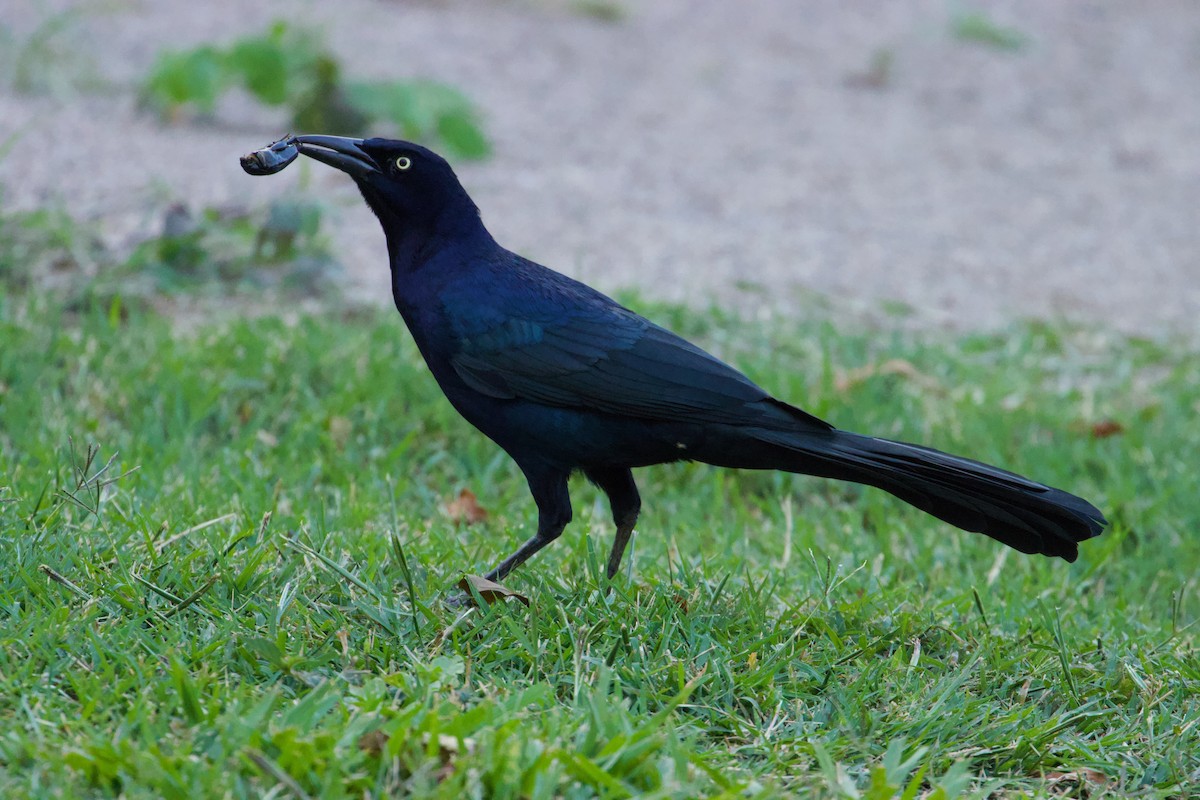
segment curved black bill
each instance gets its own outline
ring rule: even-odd
[[[322,135],[300,135],[293,139],[300,153],[334,167],[356,177],[379,171],[374,161],[361,147],[364,140],[346,137]]]

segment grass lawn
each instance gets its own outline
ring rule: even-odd
[[[991,335],[912,334],[862,325],[835,328],[818,312],[801,321],[753,322],[656,306],[650,315],[736,363],[767,388],[844,428],[923,443],[998,464],[1088,497],[1109,515],[1111,530],[1083,546],[1077,564],[1020,555],[980,536],[958,532],[877,491],[833,482],[681,464],[638,471],[646,507],[624,571],[609,587],[601,568],[613,530],[604,499],[581,479],[571,484],[577,517],[564,536],[507,581],[531,600],[456,613],[440,601],[465,572],[482,573],[531,533],[536,513],[519,470],[445,403],[394,312],[331,311],[290,323],[268,316],[177,330],[157,314],[101,304],[68,314],[47,298],[0,298],[0,797],[594,797],[799,796],[842,797],[1200,797],[1200,671],[1196,633],[1200,563],[1200,353],[1063,326],[1023,325]],[[451,502],[470,490],[487,518],[469,523]]]

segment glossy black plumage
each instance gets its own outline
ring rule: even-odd
[[[446,162],[426,149],[407,142],[302,135],[291,140],[303,153],[350,173],[381,223],[387,239],[395,303],[442,390],[463,416],[508,452],[524,472],[540,513],[537,533],[488,574],[497,581],[559,535],[572,517],[566,479],[580,470],[609,496],[617,531],[607,570],[615,575],[641,506],[630,468],[686,459],[727,467],[782,470],[874,485],[957,527],[985,534],[1021,551],[1075,560],[1079,542],[1099,534],[1106,523],[1096,508],[1080,498],[995,467],[923,447],[844,432],[767,393],[735,369],[589,287],[503,249],[484,228],[477,209]]]

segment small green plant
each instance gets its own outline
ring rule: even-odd
[[[248,283],[260,286],[277,285],[283,288],[311,292],[323,287],[339,267],[330,253],[327,240],[320,232],[323,210],[319,204],[306,200],[283,200],[270,205],[263,216],[239,211],[231,212],[213,208],[206,208],[198,214],[181,204],[172,205],[166,213],[161,234],[139,244],[118,272],[126,276],[148,277],[157,291],[175,291],[199,288],[216,284],[235,285]]]
[[[57,206],[29,211],[5,211],[0,192],[0,293],[65,290],[69,306],[116,294],[135,297],[158,293],[252,284],[303,293],[326,292],[340,268],[321,229],[323,209],[319,203],[303,199],[280,200],[260,212],[207,208],[197,214],[180,203],[167,208],[160,233],[138,244],[126,258],[105,246],[94,224],[74,217]]]
[[[297,130],[359,136],[378,123],[389,124],[408,139],[437,140],[454,155],[463,158],[483,158],[491,147],[482,132],[475,107],[462,93],[450,86],[427,80],[391,81],[361,81],[344,79],[340,64],[314,32],[277,21],[264,34],[243,38],[224,48],[206,45],[187,51],[161,53],[143,87],[143,101],[168,119],[190,109],[203,114],[212,114],[222,93],[238,85],[266,105],[288,107]]]
[[[1016,52],[1023,49],[1029,44],[1030,38],[1018,29],[997,24],[981,11],[961,11],[953,19],[951,28],[954,36],[960,40],[973,42],[997,49]]]

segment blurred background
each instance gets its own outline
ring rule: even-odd
[[[243,175],[236,157],[291,132],[381,133],[418,139],[449,155],[496,237],[509,248],[609,291],[634,289],[648,297],[788,312],[813,298],[931,326],[992,327],[1019,317],[1063,317],[1150,335],[1194,332],[1200,299],[1200,7],[1192,0],[1145,2],[834,3],[589,0],[242,2],[60,2],[5,0],[0,30],[0,278],[25,285],[60,284],[187,304],[187,291],[232,285],[243,297],[278,288],[314,305],[333,297],[390,303],[383,237],[344,175],[301,162],[270,180]]]

